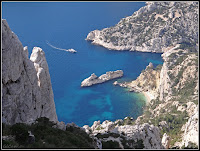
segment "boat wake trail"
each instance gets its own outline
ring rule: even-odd
[[[48,45],[53,48],[56,49],[65,51],[73,53],[78,52],[76,50],[72,49],[65,49],[56,47],[51,44],[46,40],[47,45]]]

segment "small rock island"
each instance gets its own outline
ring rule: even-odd
[[[106,82],[106,81],[121,77],[123,76],[123,72],[122,70],[119,70],[115,71],[110,71],[105,73],[107,74],[103,74],[100,76],[99,77],[94,74],[95,73],[91,74],[91,76],[82,81],[81,86],[82,87],[90,86],[96,84]]]

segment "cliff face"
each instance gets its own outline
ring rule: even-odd
[[[147,2],[145,7],[143,7],[137,11],[131,16],[121,19],[119,23],[114,26],[109,28],[105,28],[101,30],[95,30],[90,32],[87,36],[86,40],[92,41],[92,44],[100,45],[106,48],[116,50],[124,50],[150,52],[164,52],[179,43],[186,42],[196,43],[198,39],[198,33],[196,32],[198,29],[198,2]]]
[[[184,125],[185,129],[184,134],[183,133],[182,145],[186,146],[185,147],[189,146],[190,148],[191,143],[193,143],[199,146],[199,142],[198,140],[199,136],[198,129],[199,128],[198,125],[198,110],[197,105],[196,107],[193,114],[188,120],[186,124]]]
[[[52,121],[57,122],[57,118],[54,101],[53,94],[49,72],[48,66],[45,57],[45,55],[41,48],[37,47],[34,47],[30,60],[28,57],[28,51],[27,47],[23,47],[17,36],[12,32],[7,23],[6,20],[2,20],[2,114],[3,122],[7,124],[12,124],[21,122],[26,123],[30,123],[39,117],[47,117]]]
[[[178,49],[181,47],[179,46],[171,49],[167,52],[162,55],[164,62],[161,72],[160,77],[160,100],[165,101],[167,101],[173,98],[175,99],[179,99],[186,100],[186,99],[190,100],[197,100],[198,94],[198,54],[197,49],[194,48],[197,51],[191,50],[193,47],[191,47],[183,49]]]
[[[161,66],[156,69],[153,68],[153,64],[151,63],[149,63],[149,64],[146,68],[139,76],[136,80],[133,81],[128,84],[128,87],[132,88],[135,87],[139,88],[141,91],[142,92],[148,93],[146,94],[149,95],[151,94],[150,99],[154,99],[157,98],[159,89],[160,81],[160,74]]]
[[[154,69],[149,69],[150,65],[143,71],[137,79],[126,85],[130,88],[137,87],[142,92],[148,91],[147,90],[155,96],[150,102],[146,108],[143,115],[138,118],[134,123],[141,124],[146,122],[154,125],[159,127],[162,132],[167,139],[162,140],[168,140],[162,143],[167,145],[170,141],[169,147],[190,147],[192,143],[198,145],[197,139],[198,135],[198,95],[198,54],[197,50],[193,47],[188,47],[182,48],[182,45],[178,45],[164,53],[162,55],[164,62],[162,66],[158,68],[157,72],[160,76],[152,75],[152,70]],[[154,82],[157,81],[157,84]]]

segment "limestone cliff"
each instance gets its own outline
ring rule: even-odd
[[[172,48],[162,55],[164,61],[160,76],[160,100],[165,101],[167,101],[173,98],[186,100],[187,99],[197,100],[198,96],[198,48],[192,47],[184,48],[180,49],[180,46]]]
[[[191,115],[187,122],[184,126],[185,127],[182,141],[182,145],[184,145],[186,147],[191,147],[189,146],[193,143],[197,145],[198,146],[199,146],[199,142],[198,140],[199,136],[198,127],[199,129],[198,124],[198,110],[197,105],[192,116]]]
[[[131,82],[125,83],[127,87],[136,89],[140,92],[145,92],[148,90],[153,97],[148,105],[145,110],[143,115],[138,118],[134,123],[141,124],[146,122],[154,125],[159,127],[162,133],[166,133],[168,139],[171,140],[163,139],[168,141],[171,143],[164,142],[165,146],[167,146],[171,148],[176,147],[180,148],[183,147],[189,147],[191,143],[198,145],[197,139],[198,135],[198,115],[198,74],[198,54],[197,50],[193,47],[188,47],[182,48],[179,44],[161,55],[164,61],[163,65],[155,70],[158,75],[155,74],[151,77],[153,69],[149,70],[151,64],[143,71],[137,79]]]
[[[196,32],[198,29],[198,2],[146,2],[146,6],[141,8],[132,15],[122,19],[115,25],[109,28],[105,28],[101,30],[95,30],[90,32],[87,36],[86,40],[92,41],[92,44],[100,45],[106,48],[114,50],[124,50],[150,52],[164,52],[179,43],[185,42],[196,43],[198,39],[198,33]]]
[[[27,47],[24,47],[18,38],[11,30],[6,20],[3,19],[2,22],[2,114],[3,122],[7,124],[24,123],[31,123],[39,117],[47,117],[52,121],[57,122],[57,117],[55,107],[54,99],[48,67],[44,51],[38,47],[34,47],[30,59],[28,57],[28,51]]]

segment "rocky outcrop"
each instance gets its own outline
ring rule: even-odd
[[[192,116],[190,116],[190,117],[185,125],[184,124],[185,129],[182,140],[182,145],[185,147],[190,147],[190,144],[193,143],[197,145],[199,145],[199,141],[198,140],[199,136],[198,125],[198,108],[197,105],[194,111]]]
[[[93,125],[90,127],[87,125],[83,126],[83,127],[87,133],[94,137],[103,143],[111,140],[116,142],[119,143],[119,147],[123,149],[128,147],[129,148],[135,148],[139,147],[138,144],[140,144],[140,148],[141,147],[145,149],[162,149],[163,147],[161,143],[160,133],[159,128],[152,125],[150,125],[146,123],[139,125],[119,125],[119,120],[115,122],[112,122],[107,120],[100,124],[100,121],[95,121]]]
[[[118,70],[116,71],[110,71],[105,73],[107,74],[104,74],[98,77],[93,73],[90,77],[85,79],[85,80],[82,81],[81,86],[82,87],[90,86],[96,84],[105,82],[113,79],[118,78],[123,76],[123,72],[122,70]]]
[[[150,99],[149,102],[151,99],[155,99],[158,95],[158,93],[160,82],[160,74],[161,66],[154,69],[153,64],[152,65],[151,61],[144,71],[138,76],[136,80],[130,82],[126,82],[120,83],[116,81],[112,84],[115,85],[120,85],[118,86],[129,88],[129,91],[132,91],[140,93],[145,92],[145,95],[148,95]]]
[[[34,64],[35,69],[37,73],[38,85],[40,88],[41,96],[41,100],[44,100],[42,104],[41,116],[44,117],[46,117],[50,119],[54,119],[54,121],[57,121],[57,117],[55,107],[53,92],[51,82],[50,76],[48,68],[48,65],[46,60],[44,51],[40,48],[38,47],[34,47],[31,54],[30,59]]]
[[[164,132],[162,139],[162,145],[163,145],[165,149],[169,149],[170,137],[165,133]]]
[[[190,50],[186,49],[179,49],[179,45],[177,45],[163,54],[162,55],[164,61],[163,66],[161,70],[160,77],[160,84],[159,93],[160,97],[159,99],[163,101],[168,101],[176,96],[176,98],[187,91],[186,89],[188,89],[188,93],[189,91],[191,93],[186,96],[191,97],[192,101],[193,100],[197,99],[198,85],[197,87],[198,79],[198,75],[197,50],[195,54],[195,52],[190,52]],[[194,46],[194,50],[197,49]]]
[[[192,42],[196,43],[198,39],[198,33],[196,32],[198,29],[198,3],[192,2],[147,2],[145,6],[141,8],[130,16],[122,19],[114,26],[109,28],[105,28],[101,30],[95,30],[90,32],[87,36],[86,40],[92,41],[92,44],[100,45],[106,48],[114,50],[128,50],[132,51],[153,52],[164,52],[179,43],[186,42]]]
[[[34,47],[30,60],[28,57],[28,51],[27,47],[23,47],[17,36],[12,32],[7,23],[6,20],[2,20],[2,90],[2,113],[3,123],[9,124],[22,123],[31,123],[40,117],[47,117],[52,121],[57,122],[57,118],[53,94],[49,72],[48,66],[45,57],[44,51],[38,47]]]
[[[179,50],[174,50],[180,45],[178,45],[174,47],[169,50],[165,53],[162,54],[162,57],[164,61],[160,74],[160,84],[159,88],[160,98],[158,99],[165,101],[169,100],[170,99],[171,99],[172,92],[172,88],[170,84],[171,82],[170,83],[170,78],[168,74],[169,72],[168,73],[169,69],[169,66],[171,66],[172,62],[170,62],[169,56],[173,53],[177,53],[178,51]],[[164,95],[167,94],[167,96]]]

